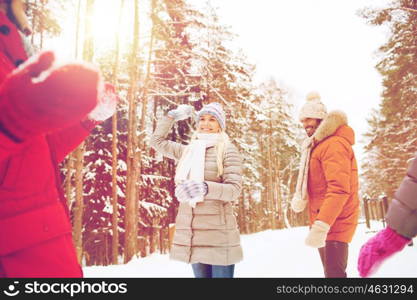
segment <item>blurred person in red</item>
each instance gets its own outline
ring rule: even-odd
[[[53,52],[45,52],[31,58],[15,69],[15,52],[10,55],[0,48],[0,277],[82,277],[83,273],[77,258],[72,238],[72,229],[65,197],[61,185],[58,164],[87,137],[95,126],[113,114],[117,98],[111,85],[103,84],[98,70],[84,63],[70,63],[59,66],[53,66],[55,58]]]

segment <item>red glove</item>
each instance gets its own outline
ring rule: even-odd
[[[378,234],[370,239],[361,247],[359,255],[358,264],[358,270],[361,277],[367,277],[373,274],[385,260],[397,252],[401,251],[411,240],[398,234],[391,228],[387,227],[379,232]]]
[[[10,74],[0,88],[0,129],[11,138],[18,142],[23,141],[33,136],[69,126],[84,119],[89,112],[97,105],[97,98],[99,82],[99,72],[82,64],[68,64],[52,69],[51,66],[55,60],[52,52],[45,52],[27,62]]]

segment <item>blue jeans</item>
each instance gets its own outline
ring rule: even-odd
[[[234,264],[225,266],[221,265],[214,265],[199,263],[194,263],[196,264],[192,264],[193,271],[196,278],[233,278],[235,265]]]

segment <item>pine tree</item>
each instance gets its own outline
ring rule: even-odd
[[[391,35],[388,41],[380,49],[381,59],[376,67],[383,77],[383,87],[382,100],[379,111],[369,121],[371,129],[367,136],[370,141],[366,148],[367,154],[367,160],[363,167],[367,185],[366,193],[370,195],[386,195],[391,198],[405,174],[408,159],[417,151],[417,133],[415,121],[417,114],[415,103],[417,92],[415,88],[417,84],[417,0],[398,0],[392,2],[390,7],[377,10],[364,10],[362,14],[370,24],[377,25],[386,24],[391,30]],[[371,182],[376,182],[375,187],[372,186]],[[374,177],[375,173],[379,175]]]

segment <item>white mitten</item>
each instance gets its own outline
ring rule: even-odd
[[[114,86],[108,83],[104,83],[106,84],[100,86],[98,96],[98,103],[96,107],[88,114],[88,119],[96,121],[103,121],[107,119],[113,115],[116,110],[118,98],[115,92]]]
[[[307,200],[303,200],[297,195],[295,195],[292,200],[291,203],[291,207],[293,211],[297,213],[301,212],[305,209],[307,204]]]
[[[194,111],[194,107],[191,105],[181,104],[176,109],[168,111],[168,115],[174,119],[175,121],[184,120],[192,116],[192,114]]]
[[[178,185],[177,186],[175,190],[175,195],[177,198],[179,202],[187,202],[193,207],[195,207],[196,203],[199,202],[203,201],[204,199],[203,197],[207,194],[208,190],[207,189],[207,185],[203,182],[199,182],[192,180],[187,180],[182,183]]]
[[[316,220],[313,224],[309,232],[305,241],[305,244],[311,247],[316,248],[320,248],[325,246],[325,242],[327,237],[327,234],[330,228],[330,225],[322,221],[318,220]]]

